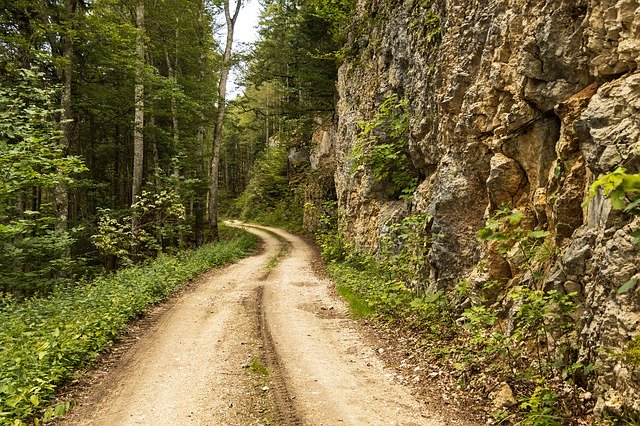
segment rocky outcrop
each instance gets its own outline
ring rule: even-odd
[[[434,286],[446,289],[473,273],[485,280],[493,279],[491,270],[478,274],[478,264],[490,264],[495,252],[479,243],[475,235],[495,209],[504,204],[525,212],[532,228],[547,230],[561,254],[550,268],[546,286],[568,292],[577,290],[582,304],[580,359],[595,363],[599,373],[593,387],[599,399],[596,409],[617,412],[640,412],[640,370],[620,356],[629,341],[640,332],[640,290],[618,294],[620,285],[640,273],[640,247],[632,244],[628,231],[635,226],[603,197],[596,197],[583,207],[589,185],[595,178],[620,166],[637,173],[640,169],[640,5],[637,0],[492,0],[481,2],[470,0],[360,0],[355,23],[346,51],[347,59],[339,70],[337,120],[334,131],[335,181],[340,212],[346,224],[343,236],[365,250],[374,251],[387,222],[410,211],[427,212],[432,218],[431,231],[436,235],[429,261]],[[353,168],[351,153],[360,133],[358,122],[373,117],[378,106],[390,92],[409,99],[411,118],[409,151],[415,167],[422,179],[410,202],[399,201],[378,190],[366,167]],[[505,274],[504,261],[494,272]]]

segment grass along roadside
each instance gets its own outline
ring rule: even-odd
[[[55,397],[57,387],[70,377],[76,368],[89,363],[125,330],[129,321],[141,315],[147,307],[165,299],[183,284],[211,268],[235,261],[251,252],[257,245],[257,238],[241,230],[223,227],[223,242],[208,245],[174,256],[162,255],[150,263],[121,270],[112,275],[97,278],[91,282],[70,289],[59,289],[47,298],[35,298],[18,302],[6,296],[0,296],[0,425],[20,425],[32,421],[36,424],[47,421],[64,413],[69,404],[49,408],[46,402]]]

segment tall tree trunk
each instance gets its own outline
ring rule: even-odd
[[[218,174],[220,154],[220,149],[222,137],[222,130],[226,105],[226,92],[228,75],[231,65],[231,55],[232,51],[234,27],[242,4],[242,0],[235,0],[237,1],[233,16],[230,13],[229,0],[224,0],[224,9],[227,31],[226,41],[222,67],[220,77],[218,95],[218,109],[214,135],[211,165],[211,177],[209,215],[209,241],[219,241],[218,222],[218,191],[219,187]]]
[[[206,194],[207,188],[204,182],[206,178],[205,174],[204,159],[203,151],[205,138],[205,103],[201,100],[198,113],[197,135],[195,151],[195,176],[198,183],[196,189],[193,201],[194,227],[194,237],[196,246],[200,246],[204,241],[203,236],[205,216],[206,198]],[[201,1],[199,13],[200,36],[199,41],[200,54],[199,59],[199,76],[201,81],[204,81],[205,76],[206,50],[206,33],[208,30],[205,15],[205,6]]]
[[[144,122],[144,95],[143,68],[145,60],[144,31],[144,13],[145,13],[143,0],[138,0],[135,16],[136,26],[138,30],[136,42],[136,50],[138,62],[136,69],[135,76],[134,102],[135,102],[133,143],[134,143],[132,183],[132,194],[131,201],[132,205],[138,201],[141,195],[143,179],[144,149],[144,138],[143,134]],[[132,217],[132,232],[135,234],[139,225],[139,218],[134,214]],[[134,241],[132,244],[132,251],[135,253],[137,249]]]
[[[174,148],[176,148],[179,144],[179,124],[177,110],[177,102],[174,90],[172,90],[171,95],[170,104],[172,119],[172,128]],[[172,83],[173,84],[177,84],[176,72],[174,69],[174,65],[170,57],[168,49],[165,48],[165,59],[168,71],[168,76]],[[178,31],[176,29],[176,39],[178,35]],[[203,73],[201,70],[201,74]],[[177,64],[177,57],[176,62]]]
[[[71,143],[73,126],[71,122],[73,114],[72,107],[72,91],[74,54],[73,31],[75,28],[75,18],[77,7],[77,0],[67,0],[65,6],[65,19],[67,22],[67,32],[63,35],[62,40],[63,60],[61,102],[61,110],[60,121],[62,133],[60,140],[60,145],[63,151],[63,155],[68,155]],[[58,229],[63,231],[68,229],[69,212],[69,196],[68,189],[63,182],[56,185],[54,197],[55,201],[55,206],[58,219]]]
[[[197,128],[197,136],[195,158],[196,156],[195,172],[198,183],[195,194],[194,201],[194,232],[195,244],[198,246],[203,243],[203,235],[205,211],[206,192],[204,162],[203,150],[205,135],[205,127],[204,120],[201,118]]]
[[[178,113],[177,106],[177,100],[175,94],[175,88],[172,87],[170,103],[172,120],[173,146],[177,150],[180,142]],[[165,59],[168,71],[168,76],[172,83],[172,84],[177,86],[177,81],[176,72],[178,63],[177,48],[175,50],[175,69],[174,64],[171,60],[168,49],[165,47]],[[180,168],[178,164],[174,164],[173,174],[176,184],[175,190],[180,194]],[[182,227],[180,227],[179,234],[179,241],[181,246],[185,246],[186,244],[184,232],[182,231]],[[176,47],[178,40],[178,27],[176,26],[175,36],[176,40]]]

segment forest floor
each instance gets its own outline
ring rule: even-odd
[[[477,425],[482,418],[462,402],[453,402],[445,385],[405,349],[399,340],[386,338],[364,322],[351,319],[347,307],[336,294],[332,282],[323,275],[322,262],[312,245],[300,238],[277,229],[247,226],[247,230],[263,239],[263,248],[260,252],[231,266],[209,272],[187,287],[168,303],[157,307],[135,324],[124,339],[113,347],[94,368],[81,374],[61,397],[77,404],[59,424],[68,425],[352,425]],[[402,368],[410,369],[406,375],[401,372]]]

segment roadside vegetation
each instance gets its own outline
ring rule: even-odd
[[[155,260],[120,270],[113,274],[101,276],[89,282],[56,288],[48,297],[35,297],[20,301],[8,295],[0,296],[0,393],[0,425],[20,425],[31,421],[37,424],[61,415],[68,409],[68,405],[48,406],[48,401],[55,397],[57,388],[72,376],[75,368],[90,363],[115,340],[119,338],[131,320],[142,315],[149,306],[167,298],[178,288],[207,270],[237,260],[253,251],[257,245],[257,238],[244,231],[222,227],[222,241],[175,255],[159,255]]]
[[[389,327],[417,336],[418,348],[449,371],[461,390],[483,394],[487,387],[499,388],[505,382],[513,392],[512,400],[492,412],[496,424],[553,425],[569,424],[577,408],[586,377],[593,371],[592,365],[583,365],[575,359],[576,330],[573,315],[578,307],[573,294],[562,294],[556,291],[535,290],[535,283],[542,280],[545,262],[555,252],[546,242],[547,231],[525,230],[522,213],[504,207],[478,232],[479,243],[495,241],[501,253],[518,257],[521,270],[518,280],[489,282],[477,289],[467,281],[460,281],[453,289],[432,289],[425,267],[425,260],[437,235],[430,235],[428,215],[414,214],[391,226],[376,255],[362,254],[337,234],[329,230],[318,237],[324,258],[329,262],[328,269],[341,293],[349,303],[355,316],[371,316]]]
[[[418,336],[418,348],[428,354],[434,362],[449,371],[461,390],[492,397],[485,389],[503,389],[506,383],[511,394],[504,405],[492,407],[493,424],[550,426],[576,424],[585,410],[585,398],[589,399],[588,382],[595,370],[594,365],[582,363],[578,356],[578,321],[580,306],[576,293],[563,293],[543,286],[558,250],[545,229],[530,229],[532,221],[521,211],[503,205],[478,232],[478,242],[510,263],[513,277],[473,284],[465,279],[449,289],[432,288],[425,266],[432,242],[440,236],[430,234],[428,216],[414,214],[390,226],[375,255],[362,253],[342,239],[335,214],[324,220],[324,230],[318,236],[319,245],[340,293],[348,302],[354,315],[374,318],[390,327]],[[614,208],[621,210],[632,219],[638,215],[640,175],[619,169],[596,180],[591,188],[589,199],[601,194],[611,199]],[[631,365],[638,365],[638,338],[631,340],[623,356]],[[608,417],[603,424],[636,424],[637,419]],[[628,293],[638,284],[635,278],[620,285],[618,293]],[[635,244],[639,244],[637,227],[631,231]]]

